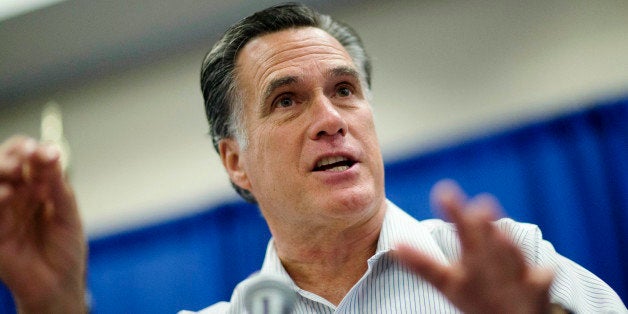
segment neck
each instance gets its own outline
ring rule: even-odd
[[[287,232],[273,230],[273,235],[278,255],[284,267],[297,285],[301,288],[323,297],[337,306],[347,293],[363,275],[367,269],[367,260],[375,254],[378,240],[385,212],[385,203],[375,213],[363,221],[349,226],[331,228],[327,226],[310,226],[303,228],[304,224]]]

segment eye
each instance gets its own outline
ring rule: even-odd
[[[284,108],[292,106],[294,103],[294,101],[290,95],[282,95],[276,99],[274,103],[274,107],[277,107]]]
[[[338,96],[343,97],[347,97],[351,95],[352,94],[352,90],[349,87],[345,86],[341,86],[337,88],[336,92]]]

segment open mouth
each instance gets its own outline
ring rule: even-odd
[[[338,172],[343,171],[348,169],[357,162],[346,157],[338,156],[335,157],[329,157],[323,158],[317,162],[315,167],[314,167],[313,171],[327,171]]]

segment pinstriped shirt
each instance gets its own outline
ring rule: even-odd
[[[376,252],[367,262],[368,267],[366,272],[337,306],[317,295],[299,288],[290,278],[276,253],[273,240],[269,242],[264,262],[260,272],[281,276],[297,293],[297,302],[292,313],[460,313],[439,291],[426,281],[408,270],[391,257],[389,253],[397,243],[406,243],[418,249],[444,264],[454,263],[460,256],[460,248],[455,227],[441,220],[432,219],[419,222],[389,201],[378,241]],[[520,247],[528,264],[554,268],[555,278],[550,291],[551,301],[577,313],[628,313],[627,309],[618,296],[609,286],[596,276],[572,261],[558,254],[550,243],[542,239],[541,232],[536,225],[515,222],[511,219],[506,218],[496,221],[497,226],[510,237]],[[249,280],[245,280],[235,288],[230,302],[220,302],[199,312],[203,314],[214,313],[246,313],[243,301],[243,293]]]

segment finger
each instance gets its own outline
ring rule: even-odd
[[[512,265],[518,265],[516,258],[519,258],[518,251],[511,254],[505,254],[507,247],[509,252],[518,250],[505,235],[501,233],[494,223],[498,212],[500,212],[498,202],[492,195],[486,194],[481,194],[469,201],[457,226],[462,250],[465,255],[468,262],[480,269],[485,268],[490,264],[493,268],[501,270],[504,269],[511,271],[516,268]],[[511,263],[507,264],[510,268],[504,268],[503,261],[512,257],[515,260]],[[494,274],[499,274],[499,272],[494,272]]]
[[[519,280],[525,276],[529,267],[526,263],[526,260],[520,248],[509,238],[505,234],[499,230],[496,230],[494,237],[491,242],[495,243],[492,247],[492,255],[496,257],[494,260],[495,267],[500,267],[505,276]]]
[[[443,290],[452,279],[450,267],[441,264],[432,258],[409,246],[404,244],[399,244],[393,252],[393,257],[400,261],[412,271],[426,280],[440,290]]]
[[[436,183],[432,189],[430,195],[430,199],[432,206],[442,214],[450,221],[455,223],[460,219],[459,210],[463,208],[466,201],[466,197],[463,191],[455,181],[448,179],[444,179]]]
[[[32,169],[31,169],[33,176],[39,175],[43,175],[47,174],[50,169],[54,169],[55,165],[54,164],[59,161],[60,155],[60,150],[58,146],[51,144],[46,143],[39,145],[35,151],[31,156],[29,162]]]
[[[530,304],[528,308],[536,308],[536,312],[541,313],[548,313],[552,306],[547,307],[550,303],[550,296],[549,292],[554,278],[554,273],[552,270],[544,268],[535,268],[531,270],[528,282],[532,297],[531,300],[536,300],[536,304]],[[560,311],[556,313],[563,313],[562,308],[559,307]],[[550,312],[554,314],[554,311]]]
[[[20,135],[16,135],[11,137],[5,141],[1,144],[0,145],[0,152],[4,153],[5,154],[10,154],[12,153],[27,141],[35,141],[35,140],[29,137],[24,136]]]
[[[478,229],[478,220],[474,216],[479,214],[474,211],[470,212],[467,207],[469,206],[464,193],[457,183],[452,180],[442,180],[437,183],[432,190],[431,196],[433,204],[440,210],[447,219],[456,225],[457,230],[463,251],[474,250],[477,246],[481,244],[482,238],[480,232],[482,231]]]
[[[530,270],[530,280],[533,286],[542,292],[547,293],[550,289],[555,276],[554,271],[548,268],[538,267]]]
[[[80,227],[78,210],[74,194],[64,175],[60,160],[60,152],[59,147],[52,145],[45,145],[37,153],[37,161],[41,171],[41,179],[45,185],[43,192],[45,207],[45,217],[53,217],[66,224],[71,224]]]
[[[519,247],[504,233],[493,222],[501,211],[499,204],[494,196],[488,194],[484,194],[476,197],[469,202],[467,217],[468,226],[475,245],[473,252],[469,248],[465,248],[469,254],[468,261],[475,264],[469,265],[478,269],[491,269],[487,274],[493,278],[503,278],[501,280],[519,280],[524,277],[527,267],[524,256]]]
[[[4,206],[9,203],[13,194],[13,189],[9,184],[5,183],[0,183],[0,207]]]
[[[22,137],[15,137],[2,144],[0,151],[0,181],[17,181],[22,179],[22,168],[24,163],[33,155],[37,148],[37,142],[33,139]]]
[[[46,200],[50,194],[53,184],[58,184],[63,175],[60,166],[60,153],[59,148],[51,144],[42,144],[37,149],[30,159],[29,162],[25,163],[24,171],[24,175],[26,182],[31,183],[36,193],[40,200]]]
[[[494,237],[496,232],[498,231],[496,226],[493,223],[498,216],[499,208],[499,204],[495,197],[489,194],[480,194],[469,201],[463,213],[461,215],[464,217],[460,220],[464,225],[465,233],[470,236],[476,239],[476,243],[480,243],[488,241],[492,237]]]

